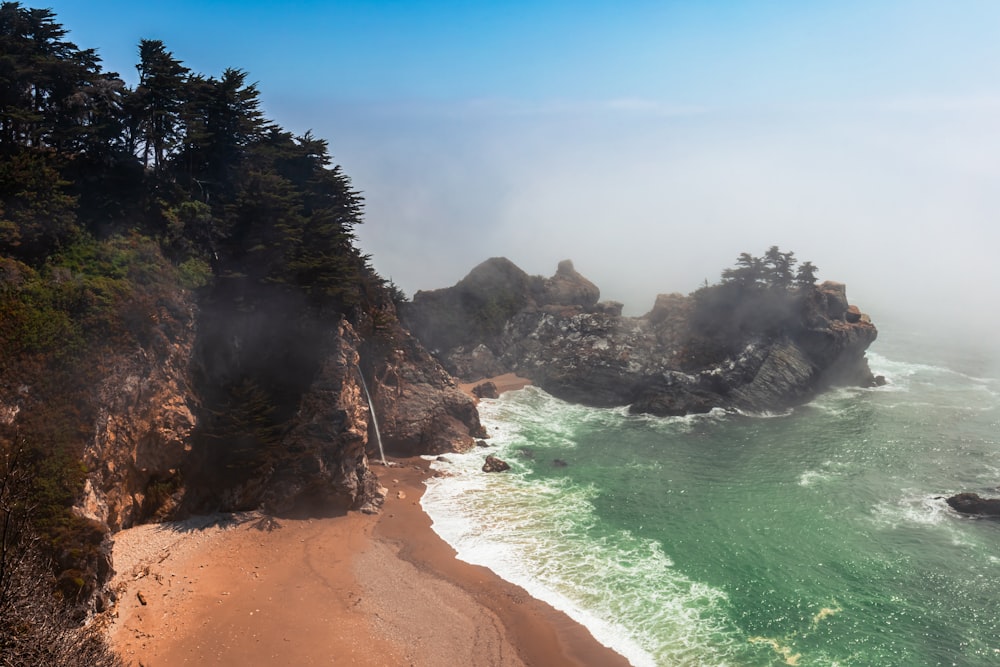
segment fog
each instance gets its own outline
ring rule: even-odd
[[[358,239],[378,270],[409,293],[451,285],[488,256],[506,256],[531,274],[552,275],[559,260],[567,258],[602,289],[602,298],[625,302],[628,315],[648,311],[657,293],[694,291],[705,279],[713,283],[743,250],[759,256],[773,244],[819,266],[819,278],[847,283],[849,299],[885,327],[928,335],[957,337],[965,344],[990,345],[1000,319],[1000,265],[993,256],[1000,250],[1000,228],[994,220],[1000,204],[1000,99],[987,99],[887,100],[847,107],[732,110],[666,107],[634,100],[586,104],[530,105],[488,100],[451,106],[396,103],[342,108],[328,120],[333,153],[367,197],[366,220]]]
[[[869,313],[887,337],[899,332],[957,339],[964,344],[996,347],[1000,234],[994,220],[1000,197],[1000,42],[995,37],[1000,8],[982,0],[813,3],[373,3],[173,3],[79,2],[54,1],[80,45],[99,47],[109,69],[134,78],[135,44],[139,37],[161,38],[190,66],[211,75],[230,65],[247,69],[260,86],[265,113],[283,127],[327,138],[335,158],[367,197],[366,222],[358,231],[360,244],[378,270],[409,293],[451,285],[486,257],[504,255],[532,274],[551,275],[565,257],[633,315],[647,311],[658,292],[690,292],[707,279],[713,282],[741,251],[758,255],[774,244],[818,265],[820,278],[846,282],[850,300]]]

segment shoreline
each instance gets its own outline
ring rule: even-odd
[[[562,665],[628,667],[629,661],[618,653],[598,642],[587,628],[545,602],[533,597],[521,587],[503,579],[487,568],[459,560],[454,549],[433,531],[431,519],[418,502],[424,491],[423,480],[434,474],[426,460],[408,459],[402,475],[395,478],[406,493],[413,491],[419,495],[409,503],[399,502],[390,486],[390,496],[374,531],[375,540],[396,546],[398,558],[411,564],[422,574],[457,587],[495,615],[523,664],[533,666]],[[464,664],[508,664],[504,663],[472,662]]]
[[[531,380],[517,375],[513,372],[491,377],[485,377],[473,382],[463,383],[458,384],[459,388],[470,397],[478,404],[479,398],[472,390],[477,386],[487,382],[491,382],[496,386],[498,395],[509,391],[513,391],[521,389],[529,385],[533,384]]]
[[[112,585],[119,599],[105,623],[110,644],[129,665],[147,667],[248,664],[262,667],[319,664],[379,665],[541,667],[550,665],[628,667],[628,659],[599,643],[584,626],[486,568],[458,560],[455,550],[436,534],[420,503],[427,479],[436,474],[425,459],[415,458],[391,459],[391,467],[372,466],[388,492],[381,513],[373,516],[354,512],[316,518],[269,517],[256,512],[196,517],[183,522],[139,526],[116,534],[113,555],[116,572]],[[503,378],[503,391],[520,388],[529,382],[519,378]]]

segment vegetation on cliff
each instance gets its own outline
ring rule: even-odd
[[[11,616],[13,593],[34,570],[19,568],[21,553],[46,561],[56,595],[69,603],[85,599],[94,590],[105,527],[72,512],[88,474],[80,456],[98,417],[96,389],[121,351],[165,347],[188,325],[192,291],[205,315],[199,322],[197,346],[200,360],[193,374],[202,419],[197,437],[203,453],[195,463],[225,472],[222,477],[247,479],[274,456],[275,434],[285,431],[302,393],[316,373],[320,334],[345,316],[364,337],[375,334],[376,323],[395,318],[391,300],[399,295],[374,272],[356,247],[353,228],[362,222],[362,199],[340,167],[333,166],[326,142],[309,134],[296,136],[263,117],[257,87],[241,69],[228,69],[216,77],[194,73],[157,40],[141,40],[138,51],[139,84],[131,89],[114,72],[104,72],[97,52],[74,45],[51,11],[5,1],[0,7],[0,478],[8,483],[0,497],[0,653],[6,661],[37,625]],[[143,493],[150,510],[195,470],[177,470],[170,479],[151,479]],[[233,345],[241,350],[239,364],[225,361]],[[12,475],[14,455],[25,474]]]
[[[705,367],[739,351],[749,337],[770,337],[794,333],[807,325],[811,304],[815,297],[817,267],[807,260],[796,269],[797,261],[793,252],[782,252],[778,246],[771,246],[762,258],[746,252],[739,254],[734,267],[723,270],[719,283],[704,286],[693,293],[694,306],[690,315],[690,335],[686,345],[689,350],[685,365],[693,369]]]

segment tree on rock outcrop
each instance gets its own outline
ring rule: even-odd
[[[762,259],[745,252],[739,255],[734,267],[723,271],[720,283],[703,287],[694,293],[695,307],[691,317],[694,335],[690,345],[700,350],[696,356],[701,364],[714,362],[736,351],[749,337],[758,336],[770,337],[791,332],[803,326],[808,294],[814,289],[816,267],[810,262],[803,262],[796,274],[793,270],[797,262],[793,252],[782,252],[778,246],[771,246]]]
[[[812,262],[806,261],[800,265],[796,275],[795,284],[801,288],[809,288],[815,286],[817,281],[816,273],[818,269]]]

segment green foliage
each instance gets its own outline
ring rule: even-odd
[[[204,260],[197,258],[190,258],[181,263],[178,267],[179,278],[180,284],[183,288],[193,290],[204,287],[210,284],[212,279],[212,273],[210,265]]]
[[[54,558],[52,582],[68,600],[87,593],[94,584],[93,565],[102,535],[100,528],[70,513],[87,476],[79,463],[100,412],[99,388],[120,350],[146,349],[169,342],[179,321],[186,322],[184,290],[197,290],[203,311],[220,313],[214,332],[200,330],[203,359],[236,357],[230,366],[207,369],[199,381],[212,463],[236,479],[274,464],[282,456],[281,439],[315,370],[320,338],[342,314],[350,318],[365,335],[390,337],[404,293],[379,278],[355,246],[354,226],[362,223],[363,199],[341,168],[333,165],[326,142],[309,134],[295,136],[263,118],[258,90],[245,71],[229,68],[216,78],[193,73],[158,40],[143,40],[138,47],[139,84],[132,90],[115,74],[103,72],[96,52],[73,45],[51,11],[0,3],[0,275],[0,376],[10,385],[30,386],[18,418],[19,435],[0,423],[0,450],[23,435],[32,472],[29,496],[38,509],[31,520],[48,555]],[[477,327],[492,331],[513,305],[500,297],[476,306]],[[151,512],[177,489],[177,478],[149,482],[146,511]],[[232,352],[234,335],[242,336],[247,349]]]
[[[803,263],[797,273],[792,272],[797,262],[792,252],[782,253],[777,246],[771,246],[762,259],[745,252],[739,255],[733,268],[723,270],[721,283],[704,286],[694,293],[695,305],[691,319],[694,336],[688,347],[698,350],[698,366],[713,363],[740,348],[749,337],[774,336],[795,330],[803,326],[808,296],[815,284],[815,266],[810,262]]]
[[[63,180],[55,165],[59,162],[59,156],[49,151],[24,148],[15,150],[0,161],[0,246],[8,249],[6,254],[36,265],[48,255],[72,241],[79,231],[74,210],[77,201],[65,191],[69,183]]]

